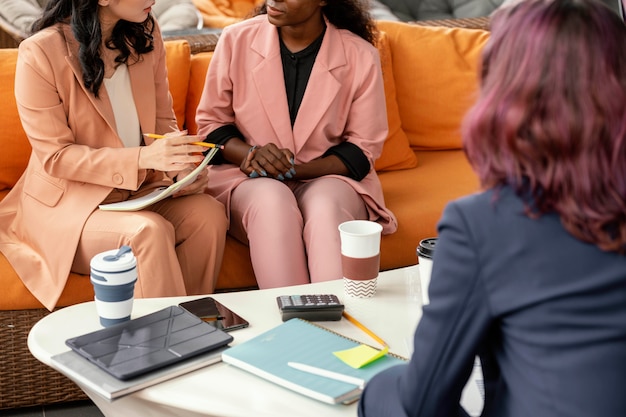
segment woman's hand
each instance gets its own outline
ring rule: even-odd
[[[202,152],[207,150],[203,147],[191,143],[198,141],[198,137],[194,136],[173,136],[155,140],[150,145],[142,146],[139,153],[139,159],[138,164],[140,169],[154,169],[160,171],[179,171],[189,169],[193,170],[197,164],[203,160]]]
[[[245,173],[251,178],[262,177],[271,177],[282,181],[286,179],[290,179],[294,177],[296,173],[294,167],[294,155],[289,149],[283,148],[279,148],[274,144],[270,143],[261,147],[252,147],[242,162],[240,166],[241,171]]]
[[[208,169],[205,169],[201,171],[193,182],[185,187],[176,192],[173,196],[174,198],[193,194],[202,193],[206,190],[207,186],[208,178]],[[179,178],[183,178],[191,172],[194,168],[190,168],[179,172],[177,176]]]

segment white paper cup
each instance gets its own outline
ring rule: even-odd
[[[341,243],[341,249],[344,290],[347,296],[359,298],[372,298],[376,291],[377,279],[380,267],[380,245],[382,226],[375,222],[363,220],[354,220],[340,224],[339,228]]]
[[[122,246],[121,248],[99,253],[92,258],[90,263],[91,271],[90,279],[94,287],[96,308],[99,316],[101,325],[106,327],[129,320],[131,315],[134,295],[134,287],[137,279],[136,260],[129,246]]]
[[[429,238],[421,240],[417,248],[417,255],[421,289],[422,299],[422,304],[425,305],[429,304],[428,288],[429,286],[433,263],[432,258],[433,257],[437,238]]]

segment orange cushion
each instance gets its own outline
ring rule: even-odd
[[[402,128],[398,105],[396,99],[396,86],[393,72],[392,59],[392,53],[386,33],[381,31],[377,46],[380,55],[384,84],[388,124],[389,131],[388,136],[384,144],[382,153],[378,160],[375,161],[375,167],[376,171],[383,171],[414,168],[417,164],[417,159],[414,153],[410,147],[409,141],[407,136]]]
[[[459,28],[429,27],[389,21],[378,21],[378,27],[387,33],[392,52],[393,70],[397,94],[397,100],[402,126],[409,139],[411,146],[417,149],[461,149],[461,139],[460,128],[464,115],[475,100],[478,87],[478,72],[481,51],[490,36],[488,31]]]
[[[186,128],[191,135],[197,133],[197,125],[195,119],[196,110],[200,100],[204,86],[208,69],[213,53],[214,52],[203,52],[193,55],[191,59],[190,78],[190,84],[186,100]]]
[[[186,99],[189,83],[190,62],[191,58],[190,53],[190,47],[187,40],[169,40],[164,42],[166,51],[166,63],[168,71],[168,79],[170,92],[172,96],[174,110],[176,117],[179,130],[184,128]]]
[[[24,285],[13,269],[4,255],[0,252],[0,285],[4,294],[0,298],[0,310],[16,310],[45,308],[30,292]],[[68,281],[58,302],[57,307],[61,307],[93,300],[94,294],[93,287],[90,281],[89,276],[85,276],[72,273],[69,277]]]
[[[31,151],[31,148],[20,121],[14,94],[14,80],[17,57],[17,49],[0,49],[0,94],[0,102],[2,106],[0,113],[0,124],[4,133],[1,140],[2,148],[0,155],[0,190],[9,189],[13,187],[26,168]]]
[[[397,216],[399,227],[396,233],[382,236],[380,266],[382,271],[418,263],[415,250],[419,240],[437,235],[436,226],[447,203],[452,200],[479,190],[479,182],[462,150],[443,150],[441,151],[417,151],[418,167],[410,170],[386,172],[378,174],[383,187],[386,206]]]

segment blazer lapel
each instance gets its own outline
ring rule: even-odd
[[[252,76],[263,106],[264,111],[273,128],[279,143],[298,152],[305,144],[325,114],[341,87],[340,82],[333,76],[332,71],[336,68],[347,64],[341,37],[337,29],[327,22],[327,29],[310,76],[307,87],[292,131],[290,124],[290,119],[283,74],[278,35],[275,27],[269,23],[260,27],[259,31],[251,43],[251,49],[257,53],[263,58],[259,65],[252,69]]]
[[[327,29],[310,76],[305,93],[294,124],[293,133],[295,139],[296,151],[300,150],[308,140],[314,130],[326,113],[331,103],[335,98],[342,84],[332,74],[333,69],[347,64],[342,41],[337,29],[327,22]]]
[[[267,118],[272,126],[278,142],[283,146],[294,149],[293,134],[291,127],[280,52],[278,34],[276,28],[269,22],[265,25],[261,25],[251,44],[250,48],[263,58],[259,65],[252,69],[252,76]]]
[[[111,137],[117,138],[116,144],[110,144],[107,146],[123,146],[122,142],[117,133],[114,113],[106,89],[103,85],[99,91],[99,98],[94,97],[92,93],[85,88],[83,80],[83,72],[78,57],[79,46],[70,33],[66,33],[71,30],[68,25],[64,25],[64,33],[68,50],[68,55],[66,59],[76,78],[80,87],[84,90],[86,95],[102,118],[106,121],[114,135],[103,135],[104,139]]]

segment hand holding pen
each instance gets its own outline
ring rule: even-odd
[[[193,168],[204,159],[202,154],[209,146],[214,147],[217,145],[198,142],[198,136],[178,135],[166,135],[144,134],[145,137],[153,139],[167,139],[165,140],[154,140],[149,145],[141,147],[139,155],[139,168],[146,169],[153,169],[166,172],[175,171],[181,171],[185,169]]]

